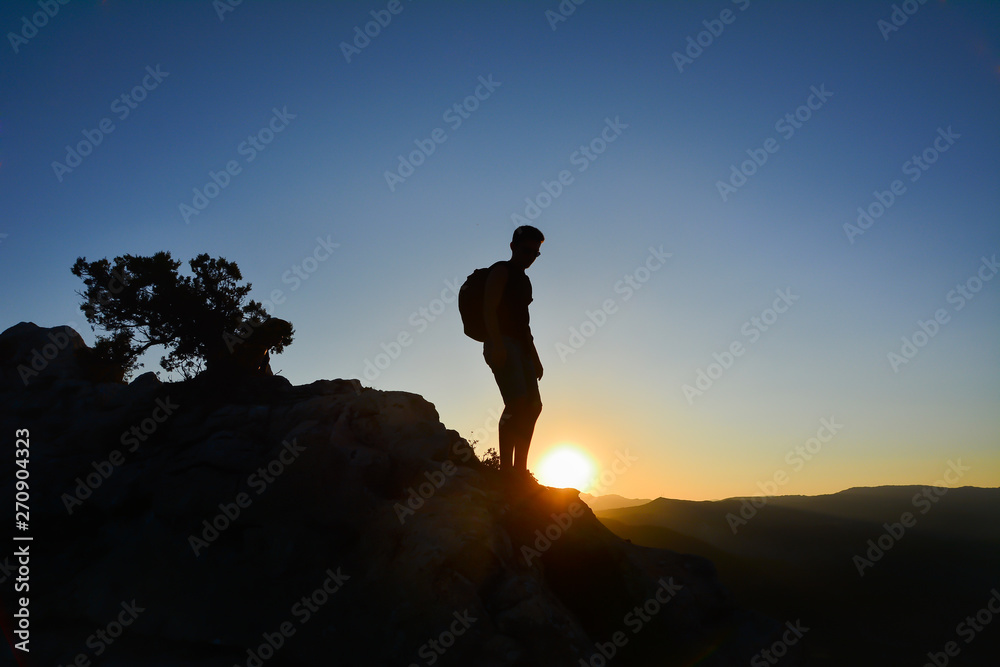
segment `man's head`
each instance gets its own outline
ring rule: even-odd
[[[515,229],[510,246],[512,253],[511,262],[524,269],[528,268],[534,261],[540,253],[539,248],[544,239],[542,232],[533,226],[524,225]]]

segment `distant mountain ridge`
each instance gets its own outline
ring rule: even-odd
[[[643,505],[596,511],[599,518],[617,534],[638,544],[702,555],[714,561],[721,579],[744,604],[749,600],[775,618],[801,618],[814,629],[808,640],[820,665],[865,665],[926,664],[928,652],[941,651],[947,642],[959,640],[955,629],[966,617],[977,614],[1000,586],[1000,488],[901,486],[856,487],[820,496],[737,497],[714,501],[693,501],[659,498]],[[960,659],[950,664],[992,666],[1000,652],[1000,633],[992,628],[961,649]]]
[[[580,498],[595,512],[603,510],[617,509],[645,504],[652,501],[649,499],[629,499],[616,494],[608,494],[599,496],[595,496],[585,493],[581,493]]]

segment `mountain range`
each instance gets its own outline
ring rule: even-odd
[[[1000,488],[910,486],[853,487],[835,494],[815,496],[760,496],[710,501],[658,499],[641,504],[595,511],[600,520],[618,535],[634,543],[704,556],[716,565],[720,580],[742,604],[749,604],[775,618],[805,623],[812,665],[936,665],[995,665],[1000,645]]]

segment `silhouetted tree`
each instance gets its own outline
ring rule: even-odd
[[[118,366],[126,378],[139,365],[137,358],[152,346],[162,345],[170,351],[159,363],[166,371],[178,371],[189,378],[204,369],[211,371],[215,369],[231,374],[237,370],[270,373],[267,361],[269,349],[279,353],[292,341],[293,328],[289,322],[275,318],[269,319],[261,303],[251,300],[244,304],[252,284],[241,285],[241,273],[236,263],[202,253],[189,262],[193,276],[180,276],[177,271],[182,262],[172,259],[169,252],[161,251],[150,257],[127,255],[116,257],[113,265],[106,259],[89,262],[80,256],[72,267],[72,273],[83,280],[87,290],[78,293],[86,299],[81,308],[90,324],[99,326],[109,333],[97,338],[93,354],[104,362]]]

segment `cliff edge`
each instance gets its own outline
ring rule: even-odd
[[[76,359],[86,344],[70,327],[43,328],[23,322],[0,334],[0,425],[12,451],[16,430],[26,428],[30,443],[31,653],[33,664],[171,665],[441,665],[488,666],[745,664],[786,629],[775,621],[735,606],[707,559],[633,545],[607,531],[575,491],[506,479],[480,462],[466,441],[442,424],[433,405],[417,394],[366,388],[356,380],[321,380],[298,387],[277,375],[223,389],[199,380],[163,384],[148,372],[129,383],[97,382]],[[2,463],[4,498],[14,497],[14,455],[10,450]],[[783,665],[802,664],[792,648]]]

